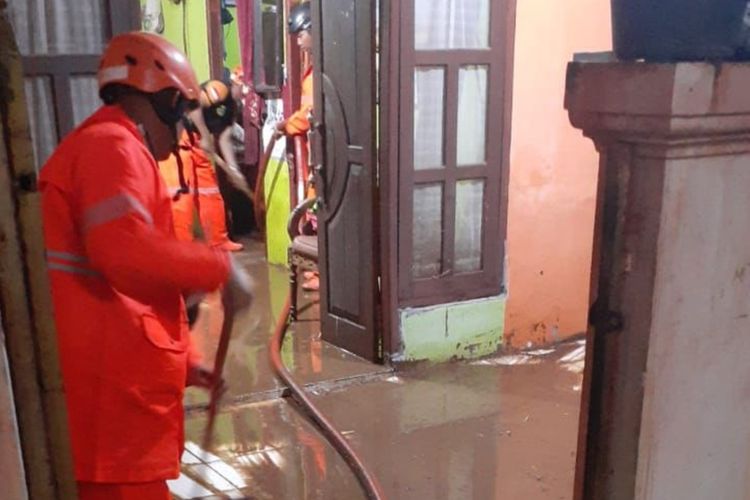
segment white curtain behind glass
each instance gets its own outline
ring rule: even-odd
[[[104,27],[104,0],[9,0],[10,17],[21,55],[64,55],[101,54],[105,44]],[[25,89],[36,163],[41,166],[55,147],[59,139],[56,132],[51,82],[45,77],[26,78]],[[74,109],[74,120],[77,124],[97,108],[100,103],[94,76],[78,76],[71,82],[72,88],[71,97]]]
[[[457,166],[464,166],[479,165],[485,163],[486,158],[487,112],[487,81],[488,75],[486,66],[466,66],[459,70],[457,142]]]
[[[489,24],[489,0],[415,0],[415,49],[420,50],[453,49],[473,49],[486,48],[488,44]]]
[[[104,31],[103,27],[104,9],[102,0],[9,0],[11,18],[21,55],[89,54],[98,54],[103,50],[104,40]]]
[[[444,88],[445,72],[443,68],[419,67],[415,69],[414,84],[414,168],[418,170],[442,167],[444,165],[443,154]]]

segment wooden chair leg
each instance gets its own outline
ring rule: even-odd
[[[297,307],[298,285],[298,272],[297,265],[291,262],[291,259],[289,264],[290,272],[289,281],[291,298],[290,313],[290,317],[291,321],[297,321]]]

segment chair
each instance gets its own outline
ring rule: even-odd
[[[290,315],[291,321],[297,321],[298,274],[299,270],[317,271],[318,265],[318,239],[304,223],[304,217],[307,212],[315,203],[316,199],[308,199],[297,205],[290,215],[287,228],[291,243],[288,249],[288,262],[290,274],[290,292],[291,296]]]

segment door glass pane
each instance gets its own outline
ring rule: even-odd
[[[457,143],[457,164],[460,166],[484,164],[485,160],[485,140],[487,133],[486,127],[487,117],[487,79],[488,75],[487,66],[463,66],[459,71],[458,120]]]
[[[38,168],[49,158],[58,141],[57,132],[55,126],[55,112],[51,82],[48,77],[25,78],[25,94],[35,162]]]
[[[419,170],[442,167],[444,163],[443,158],[444,91],[444,81],[445,71],[443,67],[419,67],[415,69],[414,84],[414,169]]]
[[[263,0],[255,2],[253,58],[254,71],[253,76],[255,85],[259,92],[267,92],[280,91],[282,82],[282,66],[281,62],[283,49],[283,41],[281,35],[284,29],[282,23],[283,3],[279,0]]]
[[[106,12],[103,0],[10,0],[9,4],[10,16],[21,55],[88,54],[98,54],[104,49],[104,16]]]
[[[427,278],[440,275],[442,266],[442,230],[443,186],[439,183],[416,186],[414,190],[413,205],[413,255],[412,274],[414,278]]]
[[[459,49],[479,49],[488,47],[489,21],[489,13],[490,7],[489,0],[415,0],[415,49],[420,50]]]
[[[75,127],[79,124],[94,112],[98,108],[101,103],[98,94],[98,87],[96,77],[79,75],[71,78],[71,96],[73,108],[74,122]]]
[[[455,232],[454,267],[456,273],[481,270],[482,264],[482,235],[484,180],[477,179],[458,181],[456,187],[456,209]]]

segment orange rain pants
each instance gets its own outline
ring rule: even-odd
[[[167,485],[165,481],[154,481],[156,482],[124,484],[110,483],[97,483],[77,482],[79,500],[171,500],[171,496]]]
[[[211,162],[199,145],[199,138],[196,133],[192,138],[185,132],[180,140],[179,151],[183,166],[183,175],[190,192],[181,194],[174,198],[181,186],[179,178],[179,165],[174,155],[159,163],[159,168],[173,198],[173,211],[175,232],[179,240],[190,241],[195,239],[196,219],[197,214],[207,242],[212,246],[224,250],[235,250],[242,247],[229,239],[226,220],[225,204],[219,188],[216,173]]]

